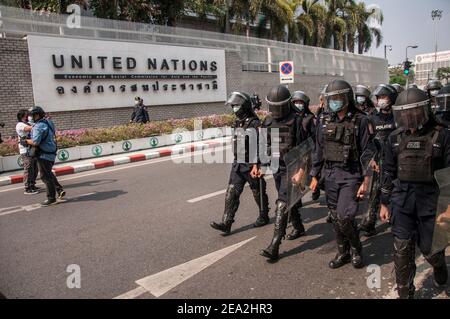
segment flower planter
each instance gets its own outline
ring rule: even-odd
[[[93,158],[105,156],[113,154],[113,148],[112,148],[114,143],[100,143],[98,144],[88,145],[84,146],[80,146],[80,149],[81,159],[84,159]]]
[[[79,146],[76,147],[66,148],[58,150],[55,163],[61,163],[73,161],[81,159],[81,150]]]
[[[157,148],[167,146],[177,146],[175,145],[223,137],[231,133],[225,128],[208,128],[208,129],[193,131],[182,131],[171,134],[137,139],[133,139],[117,142],[102,143],[96,144],[59,149],[57,154],[56,163],[62,163],[74,161],[82,159],[97,158],[109,155],[124,153],[147,149]],[[19,154],[12,156],[0,157],[0,172],[5,172],[19,170],[23,167]]]

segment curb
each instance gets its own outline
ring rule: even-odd
[[[210,149],[227,145],[227,139],[220,142],[214,142],[214,141],[183,145],[174,145],[171,149],[154,150],[113,159],[98,160],[88,163],[76,165],[58,167],[53,169],[54,174],[57,176],[67,175],[87,171],[114,166],[130,163],[148,160],[156,158],[165,157],[173,155],[180,155],[206,149]],[[22,183],[23,181],[23,175],[13,175],[0,178],[0,186]]]

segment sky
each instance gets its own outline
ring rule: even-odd
[[[431,10],[436,9],[443,10],[442,17],[437,23],[437,27],[438,51],[443,51],[450,50],[450,0],[363,0],[367,5],[372,4],[378,4],[383,12],[384,20],[382,27],[383,41],[377,49],[374,41],[373,45],[373,49],[369,50],[368,54],[374,56],[384,58],[384,45],[392,45],[392,51],[387,50],[387,58],[390,65],[396,65],[405,60],[405,50],[408,45],[418,45],[417,49],[408,48],[408,56],[411,61],[416,54],[430,53],[434,51],[434,23],[431,17]]]

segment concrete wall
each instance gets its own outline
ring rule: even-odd
[[[21,108],[29,108],[34,104],[27,44],[26,40],[6,38],[0,38],[0,68],[1,72],[0,83],[0,122],[5,122],[5,128],[1,129],[2,135],[6,136],[15,134],[16,113]],[[226,77],[227,93],[238,90],[250,93],[257,92],[263,101],[270,87],[280,84],[278,73],[256,72],[243,72],[241,57],[237,51],[226,51]],[[51,116],[59,130],[96,127],[105,127],[128,123],[132,110],[131,104],[130,107],[109,109],[62,112],[53,112]],[[173,118],[182,118],[215,114],[222,114],[226,112],[222,102],[217,103],[191,104],[157,106],[148,107],[151,120],[159,120]],[[295,84],[288,85],[291,90],[303,90],[309,95],[313,103],[317,103],[319,93],[325,84],[339,76],[319,75],[304,75],[300,74],[295,77]]]
[[[0,121],[6,124],[5,128],[0,130],[4,136],[11,134],[15,127],[17,111],[22,108],[28,108],[34,104],[29,58],[27,42],[20,39],[8,39],[0,38]]]

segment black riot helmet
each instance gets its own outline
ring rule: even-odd
[[[392,83],[392,88],[393,86],[396,90],[398,94],[399,94],[404,91],[404,90],[403,86],[399,85],[401,84],[395,83],[393,85]]]
[[[269,107],[269,112],[271,112],[273,117],[277,119],[278,118],[283,118],[288,115],[291,111],[290,107],[291,95],[289,90],[283,85],[278,85],[280,86],[273,87],[269,92],[266,98],[266,102],[268,103]]]
[[[309,108],[310,98],[302,91],[294,91],[292,95],[292,106],[295,111],[295,112],[299,113],[304,112],[309,113]]]
[[[394,104],[395,104],[398,94],[396,89],[391,85],[387,84],[379,84],[374,90],[371,94],[377,98],[377,106],[378,107],[383,110],[389,110],[390,107]],[[382,102],[378,100],[380,96],[387,96],[389,100],[385,102]]]
[[[373,107],[373,106],[369,97],[370,97],[371,93],[369,89],[364,85],[357,85],[355,88],[355,96],[356,104],[359,109],[364,112],[368,112],[371,107]]]
[[[33,119],[35,115],[39,116],[39,118],[44,118],[45,116],[45,112],[42,107],[38,106],[33,106],[28,110],[31,117],[32,115]]]
[[[343,80],[334,80],[329,83],[325,91],[324,97],[326,98],[327,103],[329,111],[335,113],[340,111],[347,105],[350,109],[355,108],[354,94],[351,85],[347,82]]]
[[[418,89],[418,86],[417,85],[413,83],[414,84],[409,84],[408,86],[408,90],[410,88],[414,88]]]
[[[417,88],[408,88],[398,96],[396,103],[392,108],[395,122],[397,127],[402,127],[406,129],[421,128],[431,119],[431,105],[427,93]]]
[[[442,88],[442,85],[440,81],[436,80],[430,80],[425,87],[425,89],[427,92],[430,98],[436,96],[441,88]]]
[[[357,85],[355,88],[355,96],[362,96],[366,98],[370,98],[369,97],[371,93],[367,86],[363,85]]]
[[[231,107],[234,114],[241,120],[246,118],[251,115],[252,111],[252,106],[251,97],[247,94],[243,92],[232,92],[229,96],[229,97],[225,105]]]
[[[435,109],[436,113],[446,112],[450,112],[450,84],[447,85],[441,88],[436,96],[436,107]]]

